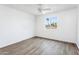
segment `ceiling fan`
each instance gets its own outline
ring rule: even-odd
[[[42,4],[38,4],[38,11],[42,14],[44,14],[51,11],[51,8],[47,7],[44,7],[46,6]]]

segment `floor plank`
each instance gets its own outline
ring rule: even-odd
[[[77,51],[77,47],[73,44],[61,42],[56,41],[52,40],[50,40],[42,38],[30,38],[32,39],[25,40],[21,42],[14,44],[8,46],[0,49],[0,55],[77,55],[78,54]]]

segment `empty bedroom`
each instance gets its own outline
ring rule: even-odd
[[[79,5],[77,4],[0,4],[0,55],[79,55]]]

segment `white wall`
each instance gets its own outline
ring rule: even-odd
[[[77,45],[79,49],[79,6],[78,4],[77,15]]]
[[[62,11],[58,13],[53,13],[40,16],[37,17],[37,27],[36,36],[38,36],[52,39],[56,39],[57,40],[69,42],[76,43],[77,38],[76,27],[77,23],[76,25],[76,9],[70,9],[72,10],[68,10]],[[46,16],[47,17],[48,16],[57,16],[59,18],[58,23],[58,28],[56,29],[46,29],[45,26],[44,21]]]
[[[34,28],[35,24],[35,17],[32,15],[22,12],[18,10],[13,9],[3,6],[0,5],[0,48],[8,45],[11,44],[18,42],[22,40],[30,38],[34,36],[34,31],[35,29],[34,30],[35,26]]]

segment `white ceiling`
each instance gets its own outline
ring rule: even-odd
[[[10,7],[10,8],[14,8],[18,10],[19,10],[30,13],[36,15],[40,15],[41,14],[38,10],[39,7],[38,4],[6,4],[8,5],[4,5]],[[50,8],[51,10],[49,11],[53,13],[54,12],[56,12],[69,9],[77,7],[76,6],[76,4],[43,4],[42,8]]]

